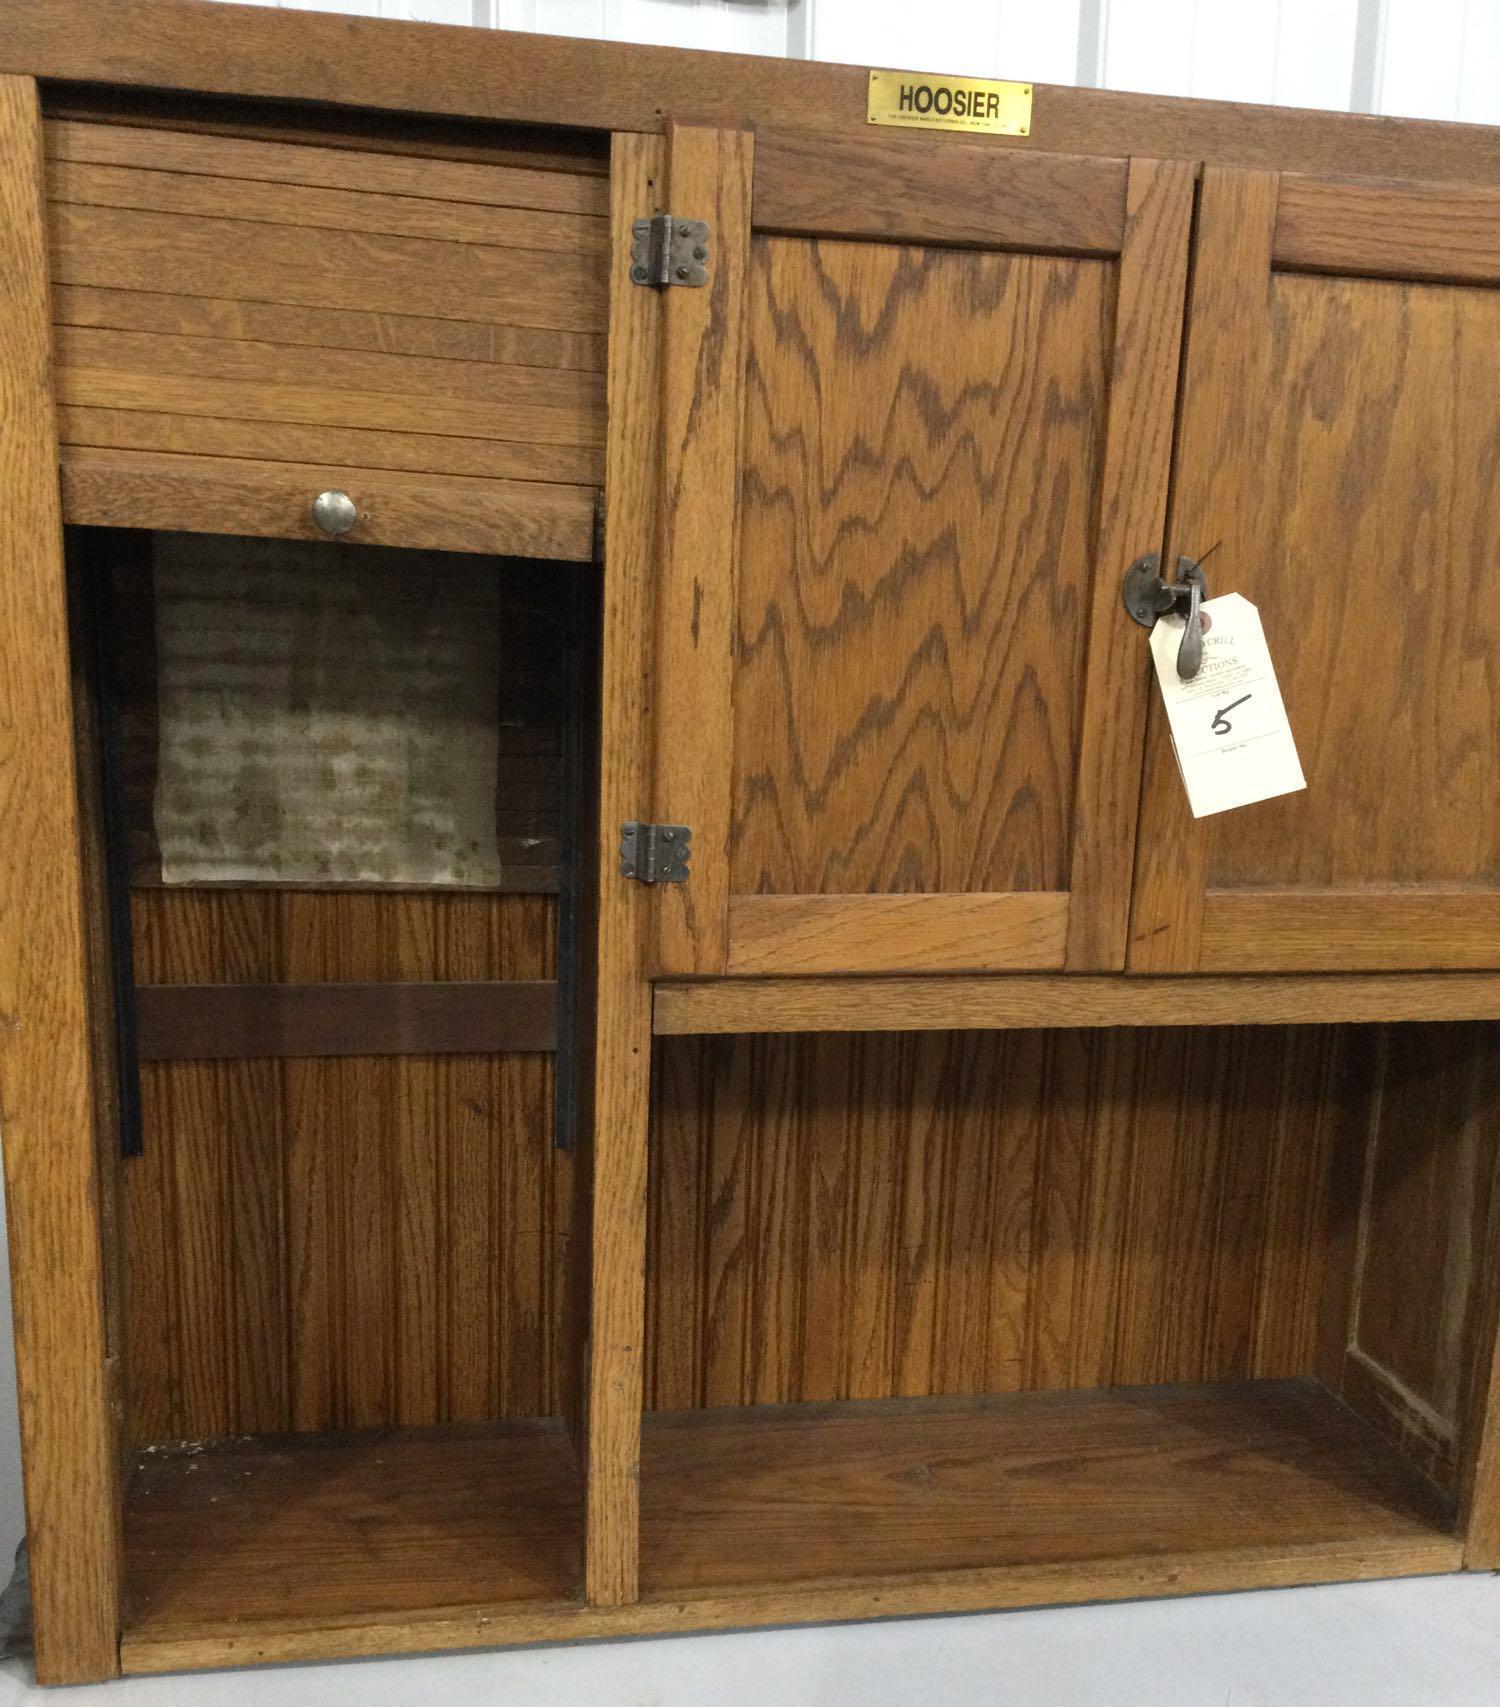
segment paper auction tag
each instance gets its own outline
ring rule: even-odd
[[[1178,677],[1176,659],[1186,620],[1176,613],[1161,617],[1152,629],[1151,648],[1177,758],[1194,818],[1200,818],[1304,789],[1306,785],[1257,608],[1239,594],[1228,594],[1205,601],[1200,609],[1205,621],[1203,661],[1197,675],[1185,682]]]

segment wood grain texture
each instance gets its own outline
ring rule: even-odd
[[[1262,487],[1264,423],[1270,356],[1270,258],[1279,182],[1277,173],[1210,168],[1203,173],[1194,243],[1182,396],[1179,406],[1165,562],[1215,551],[1212,586],[1250,592],[1253,567],[1246,512]],[[1153,700],[1149,717],[1127,964],[1132,972],[1162,973],[1199,970],[1210,821],[1195,822],[1189,813],[1164,716]],[[1241,819],[1265,813],[1263,804],[1234,815]],[[1285,622],[1274,633],[1278,660]]]
[[[123,1472],[129,1448],[118,1425],[130,1376],[122,1355],[126,1339],[119,1183],[123,1150],[138,1133],[138,1113],[121,1074],[121,1030],[115,1008],[117,993],[128,985],[129,969],[119,963],[111,931],[111,894],[123,871],[108,840],[120,797],[106,787],[102,759],[107,747],[117,750],[118,731],[98,664],[102,622],[97,559],[87,544],[64,537],[64,567],[69,620],[68,651],[78,809],[79,884],[85,940],[94,1119],[107,1378],[115,1457]]]
[[[1120,969],[1125,962],[1150,670],[1135,627],[1120,610],[1119,580],[1126,566],[1148,552],[1162,550],[1177,398],[1195,173],[1189,163],[1136,160],[1130,163],[1125,227],[1116,295],[1114,344],[1088,632],[1073,823],[1066,964],[1071,971]]]
[[[1500,293],[1359,280],[1280,276],[1270,286],[1263,477],[1280,498],[1270,505],[1247,494],[1236,519],[1213,517],[1238,550],[1228,574],[1263,609],[1309,787],[1305,793],[1219,822],[1210,833],[1208,886],[1228,890],[1305,886],[1315,909],[1329,890],[1405,886],[1406,928],[1415,930],[1424,891],[1435,890],[1428,948],[1439,953],[1441,936],[1462,956],[1465,935],[1500,946],[1492,921],[1500,870],[1500,816],[1485,782],[1500,762],[1500,698],[1490,665],[1500,644],[1500,586],[1484,568],[1500,538],[1500,521],[1481,469],[1500,441]],[[1391,574],[1416,594],[1397,623],[1359,597],[1359,568],[1378,545]],[[1310,583],[1290,605],[1292,564],[1318,565]],[[1378,767],[1349,763],[1350,754],[1379,751]],[[1472,933],[1463,930],[1463,903],[1472,903]]]
[[[635,1607],[587,1608],[572,1594],[569,1468],[561,1432],[503,1429],[231,1445],[194,1456],[152,1455],[143,1460],[130,1520],[136,1612],[122,1649],[127,1672],[384,1653],[1163,1594],[1451,1569],[1458,1555],[1442,1506],[1394,1454],[1309,1383],[1028,1397],[1024,1400],[827,1407],[651,1418],[648,1433],[649,1568],[663,1583]],[[928,1562],[926,1571],[906,1567],[914,1547]],[[838,1516],[853,1508],[861,1520],[853,1531]],[[1255,1541],[1238,1532],[1253,1517]]]
[[[1452,1510],[1390,1450],[1312,1382],[1273,1382],[912,1403],[777,1408],[657,1417],[647,1432],[643,1477],[643,1582],[655,1593],[687,1596],[740,1586],[1022,1565],[1087,1563],[1157,1551],[1169,1553],[1349,1540],[1371,1533],[1432,1540],[1448,1533]]]
[[[573,1379],[568,1351],[567,1278],[573,1262],[574,1157],[552,1145],[552,1059],[544,1055],[161,1062],[142,1067],[146,1153],[123,1168],[132,1378],[127,1428],[139,1445],[254,1432],[404,1425],[558,1414]],[[145,890],[133,897],[138,979],[227,983],[546,979],[553,973],[556,902],[551,897]]]
[[[127,1514],[127,1556],[132,1628],[138,1633],[188,1617],[227,1616],[250,1622],[297,1607],[303,1615],[337,1618],[477,1601],[550,1601],[575,1595],[581,1572],[577,1472],[562,1426],[556,1421],[432,1431],[381,1430],[353,1436],[267,1437],[201,1448],[147,1450],[136,1462]]]
[[[1022,893],[941,895],[738,895],[729,900],[728,972],[806,974],[890,971],[958,972],[1057,968],[1063,964],[1070,906],[1068,895],[1036,891]]]
[[[66,119],[50,128],[48,185],[64,445],[214,457],[206,472],[234,480],[219,459],[302,462],[595,485],[602,476],[606,241],[601,182],[589,173],[434,159],[429,189],[418,159],[359,149],[332,137],[328,146]],[[504,486],[418,494],[435,510],[514,505],[518,494]],[[556,495],[535,493],[543,512]],[[567,306],[546,305],[554,290]]]
[[[1205,180],[1198,272],[1192,311],[1173,550],[1215,550],[1215,585],[1233,587],[1261,607],[1308,784],[1305,792],[1190,825],[1162,730],[1152,740],[1132,968],[1229,970],[1362,970],[1492,966],[1500,947],[1495,909],[1500,873],[1500,825],[1485,780],[1500,758],[1500,707],[1488,662],[1500,641],[1500,593],[1481,567],[1493,554],[1498,523],[1481,469],[1500,443],[1500,376],[1492,349],[1500,337],[1500,295],[1473,288],[1272,272],[1270,180],[1258,180],[1252,217],[1247,184],[1211,171]],[[1361,570],[1376,552],[1414,596],[1398,622],[1369,601]],[[1386,207],[1393,249],[1401,245],[1402,200]],[[1378,753],[1379,765],[1352,762],[1352,755]]]
[[[562,332],[554,329],[433,319],[415,313],[374,315],[355,310],[293,306],[215,296],[184,296],[161,290],[133,290],[86,286],[58,286],[53,293],[54,324],[58,326],[100,327],[147,333],[171,326],[178,336],[253,340],[274,345],[333,350],[371,351],[457,361],[558,369],[567,372],[602,373],[605,366],[604,333]]]
[[[51,366],[46,241],[42,214],[41,137],[36,88],[24,78],[0,77],[0,649],[7,661],[0,696],[0,812],[6,826],[0,899],[0,1093],[3,1097],[4,1158],[36,1669],[42,1683],[85,1682],[113,1676],[118,1668],[120,1511],[104,1297],[100,1188],[95,1150],[98,1107],[89,1029],[104,1017],[92,1012],[80,889],[80,842]]]
[[[1204,897],[1201,966],[1206,972],[1315,971],[1334,967],[1355,971],[1487,968],[1500,964],[1500,886],[1408,882],[1404,887],[1378,880],[1365,887],[1321,887],[1315,880],[1297,888],[1282,877],[1274,888],[1210,888]],[[1393,864],[1404,857],[1447,859],[1449,845],[1409,814],[1398,824],[1395,813],[1385,809],[1384,826]],[[1446,817],[1447,794],[1431,790],[1424,777],[1417,781],[1436,817]],[[1350,856],[1331,841],[1341,830],[1328,826],[1329,857],[1341,863]],[[1222,844],[1239,840],[1227,828],[1214,838]],[[1500,864],[1489,861],[1496,885],[1500,885]],[[1427,743],[1429,750],[1447,745],[1439,736]],[[1330,758],[1324,774],[1333,775],[1337,767]],[[1326,814],[1315,807],[1306,816],[1313,819]],[[1456,764],[1467,765],[1467,757],[1454,754]],[[1260,843],[1258,825],[1249,832]],[[1379,791],[1369,792],[1372,805]]]
[[[618,877],[619,823],[637,817],[651,781],[650,717],[659,689],[641,667],[654,631],[653,587],[660,517],[662,349],[661,295],[632,284],[623,267],[612,275],[610,393],[601,661],[597,842],[594,851],[597,909],[592,1053],[586,1091],[592,1147],[589,1317],[583,1438],[585,1474],[585,1594],[592,1606],[624,1606],[637,1598],[640,1426],[643,1384],[647,1159],[650,1082],[650,986],[646,978],[653,927],[647,888]],[[660,142],[618,136],[611,158],[613,253],[628,254],[633,221],[665,209],[664,151]]]
[[[326,349],[316,357],[316,383],[308,350],[267,341],[89,327],[59,327],[56,334],[60,397],[71,406],[129,407],[138,391],[149,389],[155,406],[178,404],[184,413],[230,415],[243,395],[251,418],[282,408],[289,420],[411,433],[435,430],[457,435],[596,446],[602,441],[602,379],[591,373],[358,350]],[[194,407],[192,392],[203,396]]]
[[[548,255],[545,270],[529,251],[393,235],[366,235],[330,245],[299,227],[228,217],[211,217],[52,201],[49,236],[57,280],[69,285],[156,290],[161,284],[160,257],[173,256],[173,281],[181,293],[261,301],[268,286],[288,306],[436,315],[481,323],[534,325],[565,331],[596,331],[604,314],[605,284],[602,250],[586,258]]]
[[[1481,188],[1361,179],[1334,179],[1287,172],[1282,178],[1272,255],[1277,267],[1335,274],[1489,285],[1500,283],[1500,194]]]
[[[1270,1025],[1500,1018],[1500,978],[1490,974],[1457,974],[1166,976],[1023,975],[1011,977],[773,977],[655,983],[653,1025],[658,1036],[718,1033],[988,1029],[1150,1025]]]
[[[1320,1332],[1324,1265],[1348,1163],[1345,1124],[1368,1116],[1349,1070],[1364,1044],[1353,1027],[1255,1028],[662,1039],[658,1045],[653,1136],[647,1402],[660,1408],[1294,1376],[1311,1372]]]
[[[1098,261],[757,238],[754,250],[739,570],[732,893],[778,895],[1061,890],[1066,881],[1092,515],[1104,424],[1112,269]]]
[[[173,137],[182,157],[180,170],[146,169],[53,157],[48,172],[49,195],[55,203],[98,208],[131,208],[214,218],[232,217],[313,230],[336,242],[340,233],[407,236],[572,256],[596,253],[603,239],[603,221],[592,216],[494,205],[503,193],[489,198],[489,204],[370,192],[348,187],[348,179],[329,189],[285,182],[230,181],[201,174],[181,132]],[[250,144],[270,152],[275,144]],[[596,193],[596,181],[588,180],[589,191]]]
[[[590,556],[596,495],[592,488],[518,481],[457,479],[432,474],[414,478],[385,470],[131,450],[101,450],[76,446],[64,448],[62,474],[64,516],[73,524],[321,540],[325,537],[311,519],[311,501],[324,489],[346,490],[361,510],[348,542],[573,561]]]
[[[670,126],[667,141],[668,205],[707,219],[711,230],[708,289],[668,289],[662,308],[660,517],[658,527],[652,793],[654,819],[692,827],[692,880],[661,887],[654,897],[657,971],[687,974],[722,972],[726,966],[733,741],[733,673],[728,667],[733,633],[739,443],[745,380],[743,350],[749,262],[752,143],[749,133]]]
[[[342,121],[349,135],[325,135],[321,146],[295,142],[296,126],[285,111],[263,117],[263,135],[219,135],[202,130],[202,110],[171,128],[159,128],[133,114],[128,124],[53,117],[45,126],[45,147],[49,160],[184,174],[241,184],[264,182],[460,204],[475,208],[528,209],[608,218],[608,190],[601,161],[564,158],[562,149],[536,167],[443,158],[443,149],[428,138],[409,153],[392,152],[391,138],[362,138],[354,114],[333,118],[334,128]],[[485,138],[493,155],[504,148],[504,135]],[[452,145],[463,135],[450,129],[445,139]]]
[[[700,124],[742,126],[747,116],[766,128],[818,126],[838,134],[863,129],[866,115],[865,68],[493,31],[438,31],[399,22],[339,16],[218,15],[191,0],[112,0],[107,22],[92,0],[33,0],[7,14],[0,35],[0,68],[68,82],[259,97],[269,101],[336,103],[391,112],[660,133],[664,127],[662,90],[672,89],[674,116]],[[996,148],[1108,156],[1171,156],[1329,172],[1354,172],[1500,183],[1500,130],[1489,127],[1170,98],[1084,88],[1036,85],[1031,136],[992,140]]]
[[[760,130],[756,143],[754,221],[757,231],[820,238],[874,238],[884,242],[969,245],[986,248],[1106,256],[1119,253],[1126,225],[1126,164],[1125,160],[1021,153],[961,140]]]
[[[555,1050],[557,987],[552,979],[511,980],[484,982],[393,982],[329,984],[194,984],[142,986],[136,990],[137,1047],[140,1060],[282,1059],[345,1056],[488,1054]]]
[[[668,1593],[616,1608],[587,1607],[570,1600],[518,1607],[501,1602],[339,1618],[274,1616],[250,1625],[235,1619],[197,1620],[127,1632],[122,1642],[122,1669],[132,1674],[561,1642],[826,1623],[1101,1602],[1433,1574],[1457,1568],[1463,1549],[1454,1537],[1420,1530],[1396,1536],[1361,1534],[1350,1540],[1137,1555],[1085,1564],[1026,1566],[805,1583],[770,1591],[741,1588],[686,1598]]]
[[[596,448],[455,436],[430,431],[401,432],[279,420],[269,443],[264,394],[242,389],[234,395],[234,417],[174,412],[128,406],[60,406],[59,415],[71,460],[86,450],[193,454],[256,463],[310,464],[325,459],[347,483],[351,470],[462,477],[481,482],[522,481],[550,482],[562,488],[600,481],[603,457]],[[142,396],[138,381],[109,382],[114,395],[134,403]],[[203,401],[191,387],[164,387],[181,409]],[[449,503],[474,497],[473,487],[450,490]],[[300,400],[279,413],[309,413]],[[219,407],[232,406],[220,387],[215,394]],[[543,491],[539,512],[548,510]]]
[[[1474,1457],[1475,1395],[1487,1373],[1488,1351],[1480,1332],[1494,1333],[1481,1308],[1493,1285],[1500,1254],[1489,1244],[1499,1141],[1495,1119],[1500,1103],[1500,1031],[1492,1025],[1391,1026],[1382,1043],[1376,1119],[1370,1131],[1344,1380],[1344,1395],[1444,1487],[1457,1493],[1464,1465]]]

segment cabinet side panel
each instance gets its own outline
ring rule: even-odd
[[[1492,1025],[1392,1026],[1386,1040],[1366,1167],[1353,1307],[1343,1374],[1344,1396],[1444,1487],[1456,1492],[1475,1443],[1468,1433],[1479,1385],[1475,1370],[1487,1367],[1486,1348],[1479,1343],[1495,1257],[1488,1248],[1496,1151],[1496,1110],[1500,1087],[1500,1032]]]
[[[46,244],[41,215],[40,128],[35,86],[29,79],[0,78],[0,506],[0,651],[7,661],[0,693],[0,814],[6,826],[0,919],[0,1079],[37,1674],[45,1682],[97,1681],[117,1672],[119,1518],[115,1434],[109,1395],[88,982],[85,964],[65,597],[51,367]]]

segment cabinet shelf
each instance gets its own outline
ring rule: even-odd
[[[1264,1557],[1304,1554],[1308,1580],[1365,1575],[1377,1557],[1388,1575],[1454,1568],[1458,1554],[1448,1502],[1369,1427],[1310,1379],[756,1408],[648,1417],[642,1482],[642,1588],[650,1595],[712,1595],[750,1584],[763,1589],[923,1573],[969,1573],[994,1605],[1046,1600],[1049,1572],[1068,1577],[1068,1599],[1077,1599],[1080,1574],[1100,1573],[1093,1590],[1106,1598],[1123,1565],[1135,1570],[1133,1594],[1173,1579],[1177,1591],[1236,1585],[1224,1562],[1237,1557],[1247,1584]]]
[[[1500,1019],[1500,974],[1451,973],[1172,975],[1095,974],[874,977],[736,978],[661,981],[654,988],[653,1029],[657,1035],[751,1033],[1026,1029],[1137,1026],[1270,1025]]]
[[[431,1430],[247,1440],[148,1452],[137,1460],[127,1511],[128,1618],[121,1654],[127,1672],[815,1621],[1362,1579],[1453,1570],[1462,1562],[1448,1502],[1373,1432],[1314,1382],[1298,1380],[650,1414],[642,1441],[642,1599],[628,1606],[586,1607],[578,1591],[579,1503],[572,1453],[560,1424],[491,1424]]]
[[[482,1643],[484,1607],[499,1615],[578,1600],[581,1580],[581,1497],[576,1459],[559,1420],[243,1439],[150,1449],[136,1456],[126,1496],[125,1546],[129,1613],[121,1657],[127,1671],[278,1658],[274,1642],[291,1630],[344,1631],[335,1651],[353,1653]],[[467,1642],[428,1633],[453,1608],[472,1609],[459,1616]]]

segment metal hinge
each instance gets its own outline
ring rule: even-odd
[[[685,882],[689,875],[691,829],[684,825],[658,824],[629,821],[621,825],[620,868],[622,875],[648,883]]]
[[[709,224],[703,220],[681,219],[669,213],[634,221],[631,257],[631,279],[639,285],[703,287],[708,281]]]

